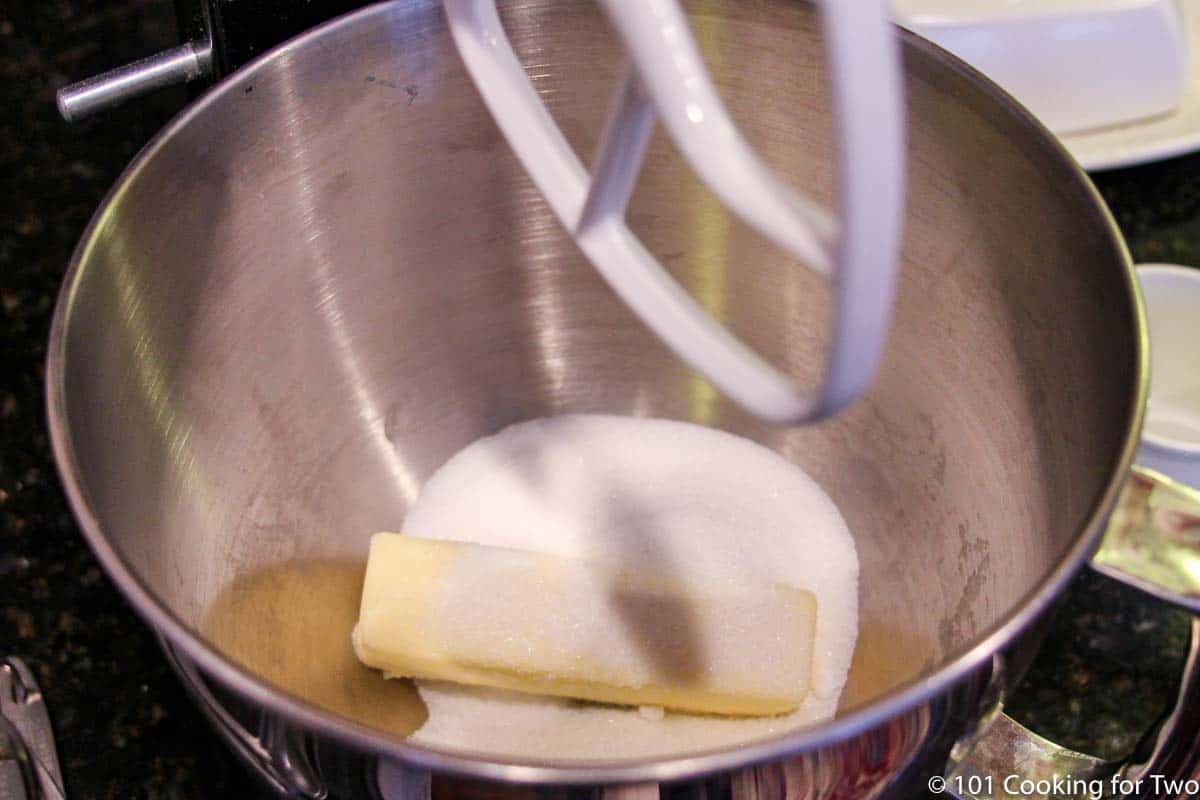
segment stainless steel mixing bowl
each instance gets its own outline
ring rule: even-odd
[[[937,48],[905,36],[910,158],[907,229],[895,319],[884,363],[870,395],[831,422],[803,429],[770,429],[725,402],[640,326],[576,251],[503,142],[461,66],[435,1],[407,0],[373,6],[307,34],[242,70],[187,109],[135,160],[97,214],[75,254],[55,318],[47,373],[52,436],[70,500],[103,566],[195,680],[322,744],[300,747],[315,764],[320,746],[489,779],[559,784],[680,778],[788,756],[828,757],[882,734],[899,749],[878,768],[881,786],[916,752],[960,684],[1035,620],[1094,547],[1137,444],[1146,383],[1144,327],[1126,249],[1090,183],[1049,134],[995,87]],[[605,763],[521,763],[427,749],[332,712],[359,713],[324,697],[321,675],[298,666],[315,640],[340,654],[320,669],[345,676],[343,623],[371,532],[399,528],[424,479],[460,447],[513,421],[571,411],[674,417],[726,429],[768,445],[804,467],[834,496],[856,537],[861,563],[861,631],[850,683],[836,721],[736,748],[676,758]],[[654,141],[630,213],[632,227],[704,306],[769,359],[812,379],[829,300],[822,283],[730,217],[693,177],[664,138]],[[795,184],[830,202],[834,176],[826,78],[815,12],[799,2],[691,2],[692,23],[729,109],[770,164]],[[516,51],[570,141],[584,154],[594,147],[622,53],[596,8],[581,1],[503,3]],[[288,748],[278,727],[249,743],[253,758]],[[954,721],[961,733],[978,692],[960,696]]]

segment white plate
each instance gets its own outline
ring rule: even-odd
[[[1179,0],[1183,27],[1189,46],[1189,77],[1186,92],[1180,106],[1172,113],[1141,122],[1091,131],[1061,135],[1061,141],[1086,170],[1099,170],[1133,165],[1170,157],[1200,149],[1200,0]]]

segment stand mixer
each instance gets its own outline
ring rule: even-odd
[[[1042,129],[974,72],[912,37],[903,39],[914,162],[892,337],[869,393],[825,425],[785,429],[773,423],[813,420],[848,403],[874,368],[887,317],[890,254],[877,246],[895,236],[899,184],[872,175],[899,177],[898,138],[884,140],[880,164],[862,150],[861,118],[898,134],[899,92],[857,116],[846,111],[879,96],[895,64],[886,41],[875,74],[832,63],[830,86],[883,75],[869,90],[834,100],[838,134],[813,144],[846,148],[836,177],[840,222],[779,188],[722,126],[707,134],[700,123],[724,118],[701,78],[696,112],[665,87],[649,37],[667,32],[623,7],[611,17],[624,47],[587,53],[620,87],[591,182],[512,69],[479,75],[506,62],[487,5],[411,3],[372,7],[303,37],[236,75],[178,119],[134,165],[81,243],[58,310],[47,371],[52,435],[68,495],[102,564],[162,635],[172,663],[234,748],[294,796],[361,788],[409,797],[429,792],[431,772],[519,784],[594,786],[691,779],[735,769],[738,797],[802,787],[816,797],[896,795],[947,769],[953,742],[956,769],[986,732],[1020,733],[994,726],[1001,649],[1031,625],[1094,548],[1132,460],[1145,394],[1143,323],[1120,239],[1085,179]],[[197,632],[199,608],[226,582],[277,559],[352,553],[359,543],[318,533],[403,513],[403,493],[464,442],[515,418],[595,409],[695,419],[752,437],[818,469],[861,538],[865,618],[876,633],[859,647],[875,678],[833,722],[743,748],[671,760],[595,765],[501,763],[421,749],[325,712],[237,666]],[[660,114],[692,173],[792,253],[784,259],[735,227],[723,252],[744,254],[721,288],[731,330],[790,368],[812,357],[806,326],[816,311],[793,255],[837,279],[834,340],[824,388],[804,395],[700,317],[620,228],[653,112]],[[547,42],[560,66],[605,29],[587,6],[508,5],[510,35],[525,64]],[[766,46],[819,42],[805,10],[769,4],[702,7]],[[641,328],[580,261],[576,243],[648,325],[761,421],[720,400],[696,404],[698,380]],[[542,97],[563,86],[566,139],[596,124],[590,74],[551,68]],[[758,64],[757,81],[779,93],[735,97],[817,128],[825,108]],[[755,136],[776,143],[772,165],[793,175],[833,174],[787,136],[770,140],[756,114]],[[690,180],[667,148],[651,143],[642,179],[659,188]],[[420,100],[350,91],[383,70],[413,77]],[[719,175],[705,149],[710,135],[739,152],[740,170]],[[699,227],[645,231],[648,250],[688,242]],[[634,212],[670,210],[669,197],[633,197]],[[848,49],[849,31],[828,18],[823,41]],[[181,191],[178,165],[207,163]],[[674,279],[687,280],[689,266],[663,259]],[[522,164],[488,125],[494,115]],[[879,336],[856,351],[844,334]],[[849,202],[877,187],[880,205]],[[750,194],[735,181],[758,171]]]
[[[782,425],[815,421],[841,410],[866,389],[883,348],[894,285],[903,200],[903,106],[898,52],[883,2],[826,3],[822,6],[840,146],[838,155],[840,220],[775,177],[738,132],[712,84],[685,17],[675,0],[642,3],[611,0],[603,5],[633,59],[615,92],[607,125],[590,177],[538,97],[510,46],[493,2],[446,0],[445,16],[465,63],[500,128],[564,226],[612,288],[671,349],[732,399],[762,418]],[[691,166],[727,207],[770,240],[835,283],[837,300],[823,381],[817,390],[801,389],[722,329],[674,283],[622,220],[656,119],[660,119]],[[70,121],[171,82],[195,80],[218,70],[214,44],[220,40],[220,2],[194,13],[209,41],[198,40],[59,91],[60,112]]]

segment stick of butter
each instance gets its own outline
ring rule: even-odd
[[[358,622],[352,638],[359,660],[392,676],[431,679],[603,702],[729,715],[774,715],[796,709],[809,689],[817,605],[812,593],[780,584],[691,583],[603,564],[504,548],[380,533],[372,539]]]

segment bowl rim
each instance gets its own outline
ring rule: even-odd
[[[402,3],[376,2],[312,29],[264,53],[193,100],[152,138],[120,175],[85,228],[66,270],[52,319],[45,374],[46,408],[52,449],[68,503],[87,542],[106,573],[137,613],[182,656],[193,661],[203,673],[242,697],[317,734],[408,765],[437,772],[512,783],[574,785],[684,780],[801,754],[857,737],[933,700],[991,664],[992,656],[1030,626],[1047,608],[1095,550],[1107,516],[1123,487],[1140,439],[1148,386],[1148,335],[1143,302],[1131,258],[1114,219],[1088,177],[1055,136],[1013,98],[969,65],[928,41],[896,27],[907,60],[915,54],[942,65],[992,99],[997,112],[1028,131],[1031,147],[1041,148],[1061,164],[1063,175],[1093,208],[1098,227],[1108,236],[1128,290],[1136,364],[1127,400],[1130,411],[1122,445],[1105,484],[1058,562],[1003,616],[968,645],[947,656],[938,670],[903,683],[884,695],[816,726],[807,726],[748,743],[683,755],[616,761],[563,762],[502,760],[426,747],[339,716],[275,688],[229,660],[164,605],[108,540],[89,499],[70,436],[64,387],[67,333],[82,276],[98,234],[121,196],[174,134],[226,95],[241,94],[265,64],[300,49],[331,32],[406,11]]]

